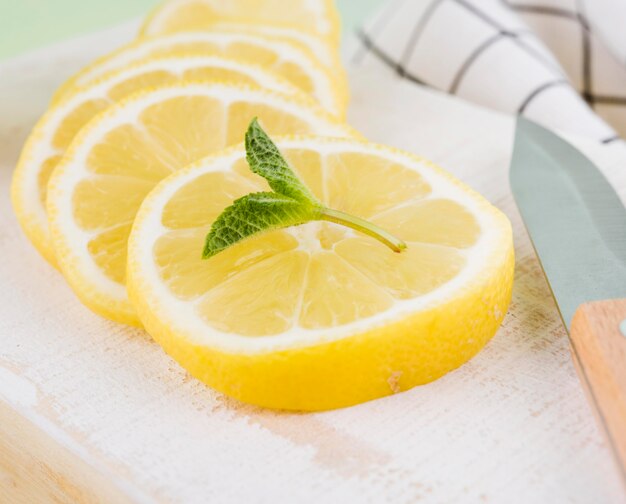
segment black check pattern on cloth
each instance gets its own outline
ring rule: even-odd
[[[598,116],[604,116],[621,134],[626,134],[626,70],[602,45],[587,22],[581,0],[456,0],[389,0],[374,18],[356,33],[360,43],[352,59],[354,66],[378,66],[414,83],[429,86],[504,112],[523,114],[550,127],[590,137],[606,144],[620,140],[620,135]],[[619,80],[603,87],[607,76],[623,75],[623,87]],[[561,1],[564,7],[556,6]]]

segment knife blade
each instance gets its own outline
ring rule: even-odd
[[[568,333],[573,357],[582,380],[626,481],[626,330],[626,208],[613,188],[596,166],[578,150],[554,133],[520,116],[517,121],[514,148],[510,171],[510,181],[513,194]]]

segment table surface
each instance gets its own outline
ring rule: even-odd
[[[140,16],[158,4],[157,0],[0,0],[0,59],[15,55],[29,49],[35,48],[107,27],[136,16]],[[337,4],[341,12],[344,26],[344,33],[350,33],[351,29],[362,21],[376,6],[385,0],[337,0]]]
[[[507,176],[514,126],[513,119],[406,82],[350,69],[352,104],[348,120],[367,137],[430,157],[483,194],[512,219],[516,244],[516,280],[511,308],[499,333],[475,359],[434,383],[355,407],[314,414],[288,414],[263,410],[231,401],[186,375],[144,332],[104,321],[79,304],[59,274],[38,256],[18,229],[7,198],[0,198],[0,476],[0,502],[4,492],[30,496],[25,502],[171,502],[188,504],[210,502],[321,502],[544,503],[625,503],[626,497],[611,456],[601,437],[572,366],[565,332],[509,191]],[[25,137],[57,84],[97,54],[129,38],[136,26],[124,26],[0,63],[0,194],[7,194],[12,170]],[[576,139],[576,144],[597,162],[621,194],[626,197],[626,150],[621,144],[606,148]]]

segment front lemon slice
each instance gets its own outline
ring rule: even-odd
[[[204,240],[213,221],[236,197],[250,192],[270,190],[264,180],[250,173],[242,146],[194,164],[162,181],[144,201],[133,226],[128,255],[128,289],[145,329],[185,368],[210,386],[242,401],[276,409],[317,410],[351,405],[400,391],[434,380],[464,363],[483,347],[499,327],[510,302],[514,260],[511,225],[504,215],[476,193],[430,163],[406,153],[359,141],[303,137],[279,139],[276,143],[297,173],[326,206],[368,219],[407,242],[409,249],[398,255],[375,240],[331,223],[313,223],[266,233],[244,241],[207,260],[200,260]]]
[[[12,199],[17,217],[25,233],[40,252],[50,263],[56,264],[49,233],[48,220],[45,208],[47,185],[50,176],[78,131],[96,115],[117,102],[137,91],[162,85],[193,79],[229,81],[253,85],[291,95],[299,94],[299,90],[284,79],[260,67],[221,57],[196,55],[198,56],[151,58],[107,74],[88,86],[73,88],[64,99],[52,106],[37,123],[24,146],[13,178],[12,189]]]
[[[190,163],[223,148],[240,142],[251,119],[258,116],[264,127],[275,134],[296,133],[309,133],[333,136],[354,136],[355,132],[338,121],[306,97],[287,95],[229,84],[181,83],[133,96],[117,104],[95,118],[76,136],[50,178],[47,195],[47,208],[54,251],[60,269],[81,300],[96,312],[115,321],[139,324],[135,312],[127,298],[125,286],[127,238],[136,212],[143,199],[160,180]],[[229,195],[235,197],[246,189],[234,184]]]
[[[69,79],[56,93],[53,102],[58,101],[76,85],[81,86],[87,85],[107,73],[153,56],[177,56],[199,54],[212,54],[232,58],[264,67],[283,77],[301,90],[311,95],[326,109],[339,117],[344,117],[348,101],[348,91],[345,73],[340,69],[335,71],[324,66],[307,47],[285,37],[268,36],[247,31],[240,32],[229,29],[222,31],[178,33],[167,36],[142,39],[127,45],[97,60]]]
[[[172,0],[161,3],[146,20],[141,30],[141,35],[161,35],[174,32],[210,29],[215,22],[223,21],[230,22],[247,22],[263,25],[278,25],[321,36],[335,45],[339,45],[340,33],[340,17],[333,0]]]

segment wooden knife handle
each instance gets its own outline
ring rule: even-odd
[[[626,478],[626,336],[621,332],[626,330],[626,299],[587,303],[580,306],[573,318],[570,332],[573,354],[582,382],[587,388],[599,420],[607,435],[608,440],[621,466],[623,476]]]

